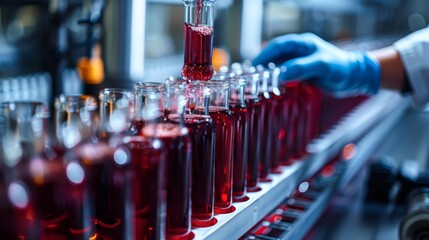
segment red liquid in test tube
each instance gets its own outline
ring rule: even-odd
[[[185,7],[184,41],[184,65],[182,69],[182,76],[188,80],[209,80],[213,75],[212,59],[213,37],[213,33],[214,5],[215,1],[211,0],[199,0],[195,1],[184,1]]]
[[[214,216],[214,186],[215,164],[215,140],[216,134],[214,122],[209,115],[210,93],[209,89],[206,87],[207,83],[200,81],[187,82],[181,79],[170,79],[169,87],[170,93],[168,101],[173,113],[167,116],[167,121],[183,124],[187,127],[188,133],[192,147],[191,161],[192,165],[192,227],[208,227],[217,223],[217,219]],[[182,106],[177,104],[182,102]]]
[[[215,132],[213,122],[209,116],[201,115],[185,115],[184,119],[185,125],[188,129],[192,145],[192,225],[195,227],[206,227],[214,225],[217,221],[214,217],[214,168]]]
[[[246,98],[246,104],[248,111],[249,135],[248,156],[247,179],[247,191],[252,192],[261,190],[258,186],[259,178],[259,163],[261,155],[260,153],[262,122],[261,120],[262,116],[262,106],[260,100],[257,98]]]
[[[240,201],[244,200],[246,193],[246,180],[248,152],[248,113],[245,104],[241,104],[240,102],[235,102],[231,100],[229,105],[230,109],[233,114],[234,127],[235,131],[234,135],[233,156],[234,161],[233,166],[233,193],[234,201]]]
[[[119,159],[114,157],[115,153],[119,153],[120,149],[116,152],[106,144],[102,143],[96,144],[84,144],[73,150],[76,156],[71,159],[78,159],[84,171],[85,183],[80,187],[73,186],[75,193],[69,207],[76,210],[69,212],[71,221],[77,225],[71,227],[77,233],[85,228],[85,221],[89,221],[88,216],[94,219],[96,235],[103,237],[122,238],[129,236],[126,227],[131,217],[126,215],[128,211],[126,208],[130,206],[129,202],[131,198],[129,186],[131,185],[131,180],[127,166],[130,162],[127,157]],[[67,166],[68,171],[75,171],[78,166],[71,163]],[[81,213],[92,212],[92,214],[82,218]]]
[[[271,114],[272,108],[272,100],[268,92],[264,92],[260,94],[261,106],[262,104],[261,112],[262,130],[261,139],[264,139],[261,143],[261,159],[259,164],[260,182],[269,182],[272,180],[268,176],[271,165],[271,157],[272,145],[273,123],[272,112]]]
[[[288,102],[284,99],[286,98],[285,89],[282,87],[278,88],[274,88],[272,92],[270,92],[270,96],[272,99],[272,104],[271,119],[273,119],[273,124],[272,145],[272,149],[270,157],[271,161],[270,168],[270,173],[281,173],[280,167],[281,151],[282,149],[286,149],[287,145],[282,145],[287,142],[285,139],[287,134],[288,112],[289,107]]]
[[[233,115],[234,136],[233,151],[233,202],[243,202],[249,199],[246,195],[246,185],[248,154],[248,135],[249,131],[248,124],[248,112],[245,101],[245,87],[246,83],[245,79],[238,76],[230,75],[228,79],[230,84],[229,107]]]
[[[165,152],[167,161],[166,166],[167,202],[167,212],[166,223],[167,239],[172,239],[185,238],[191,234],[191,161],[191,156],[190,141],[187,129],[182,127],[178,124],[168,123],[153,124],[148,124],[143,128],[142,133],[145,136],[151,138],[155,136],[159,140],[162,145],[162,151]]]
[[[310,122],[311,112],[311,98],[309,89],[306,82],[300,82],[298,91],[299,105],[299,118],[297,126],[297,143],[296,141],[295,159],[302,159],[306,152],[305,149],[309,137],[308,133],[311,128]]]
[[[50,159],[43,155],[39,155],[31,158],[25,157],[19,159],[14,167],[10,169],[3,165],[4,174],[0,172],[0,194],[0,210],[2,210],[0,233],[3,238],[8,239],[29,238],[65,238],[68,236],[67,207],[67,202],[64,196],[67,192],[64,166],[60,158]],[[21,146],[24,151],[29,151],[26,145],[31,146],[31,144],[21,142]]]
[[[213,29],[211,26],[203,25],[193,25],[185,22],[184,29],[184,33],[185,37],[184,40],[184,65],[182,69],[182,76],[189,80],[208,80],[213,76],[212,57],[213,33]]]
[[[124,137],[125,146],[129,149],[132,166],[132,199],[133,203],[132,218],[134,222],[133,232],[135,239],[160,239],[165,238],[166,234],[165,223],[166,207],[166,185],[164,181],[166,158],[166,153],[162,148],[162,143],[155,139],[150,139],[140,136]]]
[[[210,115],[213,120],[215,126],[216,132],[215,169],[215,213],[225,213],[233,211],[232,206],[232,160],[233,154],[232,150],[233,146],[233,121],[232,114],[228,109],[220,107],[210,107],[209,109]]]
[[[299,82],[288,82],[284,84],[286,94],[285,101],[288,106],[287,119],[288,117],[286,135],[284,139],[283,146],[281,150],[281,156],[280,160],[282,165],[288,165],[294,160],[295,160],[298,154],[297,149],[297,140],[299,117],[299,91],[298,93],[299,87]]]
[[[305,82],[303,86],[304,86],[308,96],[309,104],[309,110],[307,122],[306,135],[306,139],[305,144],[307,144],[311,142],[314,138],[316,138],[319,133],[319,129],[320,117],[321,110],[322,94],[320,89],[316,87],[306,83]]]

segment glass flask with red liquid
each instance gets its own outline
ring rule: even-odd
[[[230,86],[230,98],[229,107],[233,115],[234,133],[233,156],[233,197],[235,202],[242,202],[247,200],[246,191],[246,179],[248,156],[248,136],[249,132],[248,119],[248,110],[245,101],[245,79],[239,76],[232,75],[228,79]]]
[[[145,121],[152,120],[162,121],[165,113],[159,112],[149,112],[149,110],[145,110],[145,106],[150,102],[152,98],[159,99],[157,100],[162,101],[162,97],[166,91],[166,87],[164,83],[156,82],[135,82],[134,85],[134,96],[135,98],[134,103],[134,107],[130,113],[132,118],[131,123],[127,131],[126,130],[126,135],[130,135],[134,136],[139,135],[141,130],[145,124]],[[154,111],[160,111],[159,109]],[[153,108],[148,108],[149,109]]]
[[[137,98],[135,111],[137,116],[141,116],[142,121],[144,122],[143,127],[139,133],[139,137],[143,137],[159,147],[159,151],[163,154],[165,163],[165,171],[160,183],[165,191],[166,208],[165,219],[165,238],[170,239],[186,239],[192,236],[191,226],[191,145],[187,129],[183,124],[183,108],[178,107],[179,104],[183,104],[183,102],[165,95],[165,93],[157,91],[142,94],[144,101],[139,103]],[[165,120],[165,115],[171,113],[180,115],[180,117],[177,123]],[[165,106],[169,106],[167,112]],[[140,95],[137,91],[135,94]]]
[[[235,210],[234,206],[232,206],[232,202],[233,162],[232,163],[233,155],[234,131],[233,116],[229,108],[229,92],[230,86],[228,82],[224,80],[207,80],[207,86],[210,90],[210,101],[209,114],[213,120],[216,132],[215,157],[215,213],[229,213]]]
[[[261,149],[262,121],[262,104],[260,100],[258,95],[259,91],[259,84],[260,76],[253,67],[246,70],[242,75],[246,82],[245,93],[245,101],[248,112],[248,123],[249,127],[248,144],[248,154],[247,177],[247,192],[253,192],[261,190],[258,185],[259,181],[259,165],[261,157]]]
[[[285,101],[288,106],[288,110],[287,114],[288,118],[287,125],[288,127],[286,132],[287,134],[282,145],[281,154],[280,160],[282,165],[289,165],[295,160],[300,158],[300,153],[298,149],[300,145],[298,139],[299,130],[300,112],[300,83],[297,81],[290,81],[283,84],[285,89],[286,93]]]
[[[264,142],[261,142],[261,159],[259,165],[259,172],[260,182],[270,182],[271,180],[268,176],[270,171],[271,163],[271,158],[272,144],[275,144],[272,142],[273,128],[275,119],[272,118],[272,110],[273,100],[268,88],[269,84],[269,71],[265,70],[263,69],[258,69],[258,71],[260,78],[259,84],[260,86],[258,95],[262,106],[261,110],[261,114],[262,130],[261,139],[264,139]]]
[[[19,235],[18,226],[14,223],[17,222],[16,217],[18,217],[14,215],[14,208],[20,209],[22,205],[18,204],[13,205],[13,202],[11,202],[7,192],[9,192],[8,187],[10,181],[7,177],[7,169],[3,166],[4,161],[2,155],[0,155],[0,161],[2,165],[0,165],[0,212],[2,213],[0,217],[0,222],[3,224],[0,224],[0,234],[3,238],[8,239],[15,239]],[[28,206],[24,205],[24,209]],[[24,191],[25,193],[25,186]]]
[[[77,95],[71,96],[60,95],[55,101],[56,113],[55,124],[56,122],[57,153],[61,154],[66,168],[67,186],[66,185],[67,192],[66,196],[68,215],[68,221],[67,230],[70,238],[89,238],[96,235],[95,218],[95,200],[93,195],[89,193],[93,190],[87,182],[87,175],[83,164],[78,158],[74,159],[73,151],[76,146],[92,137],[95,132],[94,120],[97,107],[97,103],[93,97]],[[80,114],[82,111],[82,118]]]
[[[321,109],[322,95],[321,91],[318,87],[314,86],[307,82],[301,82],[301,86],[307,97],[306,108],[306,114],[307,114],[304,132],[304,136],[303,140],[304,146],[303,152],[306,153],[306,148],[305,150],[306,145],[312,141],[318,135]]]
[[[163,123],[163,110],[162,101],[165,90],[165,85],[161,83],[146,83],[140,82],[134,84],[135,106],[133,110],[134,120],[131,125],[131,133],[128,131],[122,141],[124,147],[128,150],[131,163],[131,193],[133,206],[131,211],[133,222],[132,232],[134,239],[165,239],[167,235],[166,230],[167,202],[167,163],[169,155],[165,144],[156,134],[155,129],[157,129],[158,125]],[[145,132],[150,132],[150,134],[142,134],[146,126],[150,129]],[[138,127],[135,123],[139,123]]]
[[[166,153],[166,174],[165,179],[167,187],[166,233],[167,239],[187,238],[191,234],[191,169],[190,156],[191,152],[190,147],[191,145],[186,131],[179,124],[169,123],[160,123],[158,124],[147,124],[142,130],[142,135],[147,138],[152,139],[157,138],[162,146],[161,151]]]
[[[129,146],[129,138],[125,139],[125,131],[129,128],[131,119],[134,114],[134,94],[130,91],[125,89],[111,88],[106,88],[99,92],[100,111],[99,112],[99,141],[103,143],[107,143],[113,152],[113,157],[111,162],[110,179],[106,178],[103,183],[111,185],[112,191],[106,190],[109,211],[106,211],[104,217],[108,220],[114,217],[121,220],[121,224],[115,228],[101,219],[97,219],[97,235],[102,238],[127,238],[137,236],[141,237],[144,227],[138,225],[139,221],[134,221],[137,212],[134,195],[134,191],[140,191],[133,185],[136,183],[135,179],[137,175],[135,171],[139,165],[133,163],[133,155]],[[151,153],[157,151],[151,149],[151,145],[149,141],[143,141],[143,148],[147,149]],[[141,157],[151,158],[152,154],[143,153]],[[154,153],[154,158],[158,158],[158,154]]]
[[[131,200],[132,207],[131,212],[131,217],[133,226],[130,228],[133,235],[133,239],[165,239],[166,235],[166,230],[165,228],[166,222],[165,218],[166,214],[166,198],[165,167],[167,159],[166,153],[163,149],[163,143],[156,138],[149,138],[142,136],[124,136],[123,143],[126,149],[125,154],[128,151],[131,164]]]
[[[270,74],[269,89],[269,93],[272,100],[272,105],[271,118],[273,122],[273,134],[271,135],[272,141],[271,139],[270,162],[270,167],[269,172],[276,174],[281,173],[280,164],[281,154],[281,150],[286,148],[284,144],[288,129],[287,123],[288,119],[288,102],[285,100],[286,96],[286,92],[284,87],[279,83],[278,78],[281,69],[275,67],[275,65],[270,64],[269,67]]]
[[[306,153],[305,149],[306,145],[306,141],[308,138],[307,134],[307,130],[309,127],[309,119],[311,112],[311,104],[309,92],[306,85],[308,83],[299,82],[298,93],[298,111],[299,113],[297,125],[297,131],[296,135],[295,148],[293,158],[295,160],[299,160],[304,157]]]
[[[67,225],[68,215],[65,196],[66,192],[65,187],[65,171],[63,163],[46,145],[47,141],[47,120],[49,116],[48,108],[44,103],[29,101],[2,102],[2,115],[4,119],[4,133],[2,137],[2,161],[0,165],[2,175],[0,180],[4,193],[0,198],[2,211],[1,218],[2,225],[9,225],[9,229],[2,229],[2,237],[10,239],[63,239],[67,237],[68,231]],[[4,230],[8,231],[3,235]]]
[[[184,36],[184,65],[182,69],[182,76],[188,80],[209,80],[213,74],[212,59],[213,35],[214,7],[216,0],[183,0],[185,11]]]
[[[194,81],[188,84],[181,78],[175,80],[173,84],[167,84],[167,89],[171,89],[170,96],[174,99],[179,97],[186,102],[185,110],[183,118],[183,122],[188,129],[192,145],[192,153],[191,157],[192,167],[192,227],[207,227],[212,226],[218,222],[214,215],[214,167],[215,133],[214,124],[209,114],[209,103],[210,91],[204,82],[198,81]],[[171,121],[178,123],[180,119],[178,115],[170,113],[167,118]]]
[[[129,156],[126,148],[119,148],[115,145],[110,145],[110,141],[103,141],[95,136],[97,129],[106,130],[98,127],[97,103],[94,97],[83,95],[72,95],[70,96],[61,96],[57,105],[57,116],[61,116],[57,120],[57,132],[61,133],[62,142],[65,149],[63,158],[66,165],[66,174],[68,183],[67,192],[67,199],[69,214],[69,232],[71,238],[99,237],[104,238],[131,238],[132,231],[128,231],[132,222],[129,208],[133,205],[127,203],[131,199],[130,188],[129,170],[131,165]]]
[[[158,101],[161,99],[151,98],[149,103],[144,107],[144,111],[151,112],[164,112],[164,106],[165,102],[169,102],[170,110],[170,114],[177,115],[177,122],[167,121],[157,122],[155,118],[150,117],[151,121],[147,121],[142,130],[141,135],[146,138],[156,140],[162,145],[161,151],[165,154],[166,160],[166,169],[164,179],[166,186],[166,199],[167,203],[166,214],[166,239],[186,239],[192,236],[191,227],[191,142],[189,137],[188,130],[184,125],[183,116],[186,102],[182,99],[173,97],[175,95],[166,97],[163,101]]]

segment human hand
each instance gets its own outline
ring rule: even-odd
[[[351,52],[342,50],[311,33],[306,33],[302,34],[291,34],[278,37],[269,42],[263,51],[253,60],[253,64],[257,65],[261,64],[266,66],[269,62],[273,62],[287,68],[281,72],[279,78],[284,81],[291,80],[308,80],[313,81],[321,87],[337,95],[350,95],[358,93],[376,93],[380,85],[380,65],[377,59],[376,59],[366,52]]]

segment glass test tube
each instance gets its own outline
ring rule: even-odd
[[[233,117],[231,112],[229,109],[229,93],[230,87],[228,81],[212,80],[208,80],[207,85],[211,92],[210,101],[209,113],[214,123],[216,131],[215,162],[215,213],[228,213],[234,211],[235,209],[232,205],[232,168],[233,150],[234,132]]]
[[[215,139],[215,133],[214,124],[209,114],[209,103],[210,91],[204,82],[200,81],[194,81],[188,84],[183,79],[179,78],[174,80],[173,84],[166,84],[171,86],[172,90],[172,94],[178,94],[184,96],[186,100],[186,108],[184,116],[184,124],[188,129],[192,144],[192,227],[208,227],[217,223],[217,219],[214,216],[214,161]],[[170,114],[168,119],[175,122],[175,116]]]
[[[209,80],[213,74],[212,59],[213,35],[214,7],[216,0],[183,0],[185,11],[184,38],[184,65],[182,69],[182,75],[185,79],[192,80]]]

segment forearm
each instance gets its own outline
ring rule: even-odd
[[[384,49],[375,50],[370,53],[379,61],[381,69],[381,81],[380,86],[383,88],[401,91],[405,89],[407,79],[405,74],[404,67],[399,54],[397,50],[393,47],[382,48]]]

